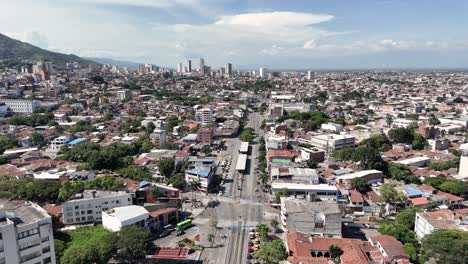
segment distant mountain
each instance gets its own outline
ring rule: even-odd
[[[5,60],[14,60],[12,61],[20,60],[18,61],[25,60],[38,61],[43,60],[52,62],[56,64],[64,64],[68,62],[76,62],[84,64],[95,64],[96,62],[89,60],[84,59],[72,54],[68,54],[70,55],[49,51],[21,41],[13,39],[2,34],[0,34],[0,61]]]
[[[142,63],[126,61],[117,60],[108,58],[88,57],[90,58],[85,58],[103,64],[108,64],[115,65],[121,67],[126,67],[132,70],[136,70],[138,69],[138,65]]]

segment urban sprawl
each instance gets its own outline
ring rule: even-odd
[[[232,264],[236,263],[345,264],[374,263],[468,263],[468,225],[468,72],[458,71],[338,71],[334,72],[253,70],[237,70],[230,62],[220,69],[210,68],[203,58],[179,63],[175,70],[142,63],[136,70],[105,64],[68,63],[61,65],[43,61],[26,61],[0,69],[0,263],[64,263],[187,263]]]

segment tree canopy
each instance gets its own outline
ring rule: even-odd
[[[468,263],[468,233],[463,231],[446,229],[435,230],[432,234],[425,236],[422,240],[422,245],[421,249],[422,259],[426,261],[433,259],[436,263],[440,263],[463,264]]]
[[[282,241],[278,239],[263,244],[261,248],[259,249],[255,255],[256,258],[263,261],[268,262],[266,263],[276,264],[287,259],[288,255],[285,247]]]
[[[361,178],[355,178],[351,180],[351,186],[358,191],[362,193],[363,193],[368,191],[370,187],[370,184],[365,180]]]
[[[384,203],[394,204],[402,198],[403,194],[397,191],[394,184],[386,183],[380,187],[380,201]]]

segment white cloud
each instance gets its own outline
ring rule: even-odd
[[[47,37],[43,34],[37,31],[30,31],[26,32],[22,32],[18,33],[19,32],[9,33],[4,33],[7,35],[15,39],[37,46],[41,48],[47,49],[49,46],[49,41]]]
[[[320,26],[336,18],[331,14],[322,14],[260,10],[253,12],[228,15],[219,8],[220,4],[230,0],[77,0],[44,0],[40,1],[30,0],[0,0],[3,12],[0,18],[0,32],[11,32],[17,38],[53,50],[85,56],[101,56],[173,66],[188,57],[193,58],[203,56],[208,64],[214,67],[220,66],[227,62],[246,65],[261,64],[276,61],[290,63],[325,57],[381,53],[397,50],[432,50],[453,48],[455,43],[445,40],[441,42],[436,39],[427,40],[391,35],[378,36],[364,35],[362,28],[352,29],[356,31],[337,32],[324,29]],[[164,8],[171,9],[167,13],[180,15],[182,23],[174,24],[164,23],[147,15],[143,18],[137,17],[141,12],[132,13],[109,7],[116,4],[130,6]],[[467,44],[459,39],[457,49],[468,48]],[[183,16],[188,9],[192,17]],[[210,3],[219,7],[210,10]],[[154,9],[154,18],[159,14]],[[193,13],[200,14],[199,20]]]
[[[223,16],[214,24],[223,25],[233,25],[250,26],[264,28],[269,28],[286,27],[290,28],[295,27],[300,27],[302,28],[309,25],[316,24],[332,20],[334,16],[330,15],[314,14],[291,12],[264,12],[262,13],[254,13],[242,14],[231,16]]]
[[[189,6],[199,4],[200,0],[78,0],[79,2],[106,5],[125,5],[130,6],[151,7],[155,7],[162,8],[171,7],[179,5],[187,5]]]
[[[274,44],[270,48],[262,49],[260,52],[261,55],[276,55],[285,50],[283,48],[279,46]]]

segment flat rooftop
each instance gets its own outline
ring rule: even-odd
[[[0,199],[0,225],[4,225],[8,223],[8,220],[14,223],[19,226],[33,223],[50,217],[45,210],[34,204],[29,202],[21,201],[9,201],[5,199]]]

